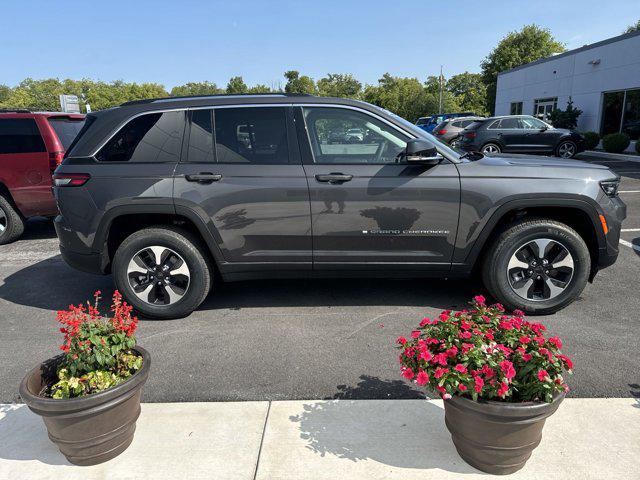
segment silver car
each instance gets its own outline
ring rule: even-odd
[[[451,118],[445,120],[436,126],[433,131],[432,134],[441,140],[449,144],[454,144],[465,128],[475,121],[484,119],[485,117],[475,116]]]

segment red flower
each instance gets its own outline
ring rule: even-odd
[[[468,331],[464,331],[459,333],[459,337],[463,339],[467,339],[467,340],[472,338],[472,333]]]
[[[458,372],[464,374],[466,374],[468,370],[467,371],[467,367],[462,364],[458,364],[453,368]]]
[[[445,374],[449,372],[449,369],[447,368],[438,368],[435,370],[434,377],[434,378],[438,379],[442,377]]]
[[[458,349],[455,345],[445,351],[446,355],[451,358],[455,357],[458,352]]]
[[[523,353],[522,356],[523,360],[526,362],[530,361],[532,359],[532,355],[527,353]]]
[[[462,346],[462,352],[465,354],[474,347],[474,344],[468,343],[463,343]]]
[[[415,339],[419,337],[421,333],[420,331],[416,330],[415,330],[411,332],[411,337]]]
[[[407,341],[405,337],[401,336],[397,339],[396,343],[402,345],[406,344]]]
[[[531,338],[525,335],[524,335],[519,338],[520,343],[525,344],[527,344],[531,342]]]
[[[549,343],[550,343],[560,349],[562,348],[562,343],[560,339],[556,336],[552,337],[551,337],[548,339]]]
[[[420,351],[418,358],[427,362],[433,358],[433,356],[429,350],[425,348]]]
[[[402,372],[402,376],[407,379],[409,380],[413,379],[414,375],[414,374],[413,370],[409,368],[405,368]]]
[[[505,330],[512,330],[514,327],[513,323],[511,321],[507,321],[503,320],[499,323],[499,327]]]
[[[500,367],[505,376],[508,380],[512,379],[515,375],[516,373],[514,368],[512,362],[508,361],[509,360],[505,360],[500,363]]]
[[[468,391],[467,390],[467,386],[463,384],[459,384],[458,389],[462,392]]]
[[[434,362],[443,366],[447,365],[447,357],[446,353],[441,353],[434,356]]]
[[[486,301],[485,297],[481,295],[476,295],[473,300],[479,306],[484,306]]]
[[[431,320],[430,319],[425,317],[420,323],[419,326],[422,327],[423,327],[430,324],[431,322]]]
[[[564,362],[566,366],[569,370],[573,370],[573,363],[566,355],[562,354],[557,354],[557,356],[560,360]]]
[[[470,330],[471,328],[471,324],[468,322],[464,320],[460,322],[460,328],[464,330]]]
[[[539,370],[537,374],[537,378],[541,381],[546,382],[544,381],[550,380],[548,372],[545,370]]]
[[[475,376],[474,379],[474,384],[475,382],[474,389],[477,393],[480,393],[481,392],[484,385],[484,380],[479,376]]]
[[[416,380],[417,385],[422,386],[426,385],[429,381],[429,377],[427,373],[422,370],[419,370],[417,375]]]
[[[508,384],[504,382],[503,381],[500,385],[500,387],[498,390],[497,394],[501,397],[505,396],[509,389]]]
[[[487,380],[490,379],[495,376],[495,371],[486,364],[484,364],[481,370],[487,379]]]

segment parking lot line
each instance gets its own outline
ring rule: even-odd
[[[622,239],[620,239],[620,244],[621,244],[630,248],[631,248],[636,251],[640,252],[640,246],[633,244],[632,243]]]
[[[617,192],[620,193],[640,193],[640,190],[628,190],[624,191],[624,190],[622,191]]]
[[[639,232],[640,230],[640,228],[632,228],[628,229],[621,229],[621,232]]]

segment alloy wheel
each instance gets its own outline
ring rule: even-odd
[[[558,151],[559,156],[563,158],[570,158],[574,156],[576,152],[576,148],[574,144],[570,142],[564,142],[559,146]]]
[[[176,303],[184,297],[189,286],[191,276],[190,271],[185,261],[178,253],[171,249],[163,246],[151,246],[140,250],[132,257],[128,265],[127,274],[129,284],[136,296],[146,303],[154,305],[171,305]]]
[[[510,286],[515,293],[522,298],[533,301],[543,301],[552,299],[563,293],[570,284],[574,273],[574,263],[572,255],[566,247],[558,241],[546,238],[540,238],[526,243],[517,249],[509,261],[507,268],[507,275]]]
[[[492,144],[490,144],[483,147],[482,152],[484,154],[495,154],[500,153],[500,149],[496,146]]]

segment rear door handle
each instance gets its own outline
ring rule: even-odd
[[[208,172],[202,172],[198,174],[191,174],[185,175],[185,179],[190,182],[195,182],[203,184],[207,184],[218,181],[222,178],[222,174],[215,174]]]
[[[335,173],[331,173],[329,174],[318,174],[314,176],[318,182],[326,182],[334,184],[344,183],[350,181],[354,176],[349,174]]]

